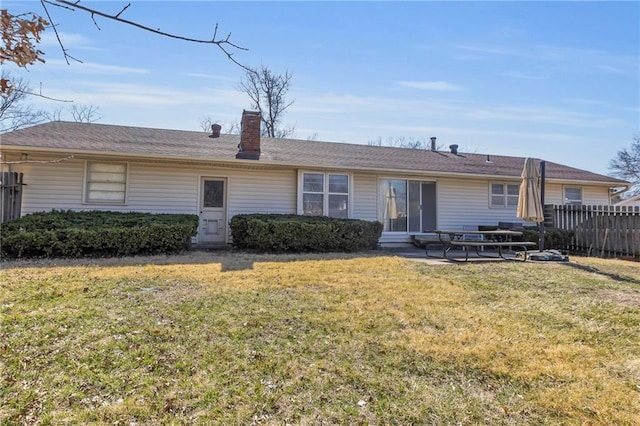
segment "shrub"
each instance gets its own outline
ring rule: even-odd
[[[556,228],[546,227],[545,230],[545,240],[544,238],[545,249],[562,249],[570,246],[574,236],[574,231],[567,230]],[[539,241],[539,232],[537,228],[530,228],[528,227],[524,229],[522,237],[521,236],[522,241],[528,241],[538,243]]]
[[[383,226],[380,222],[375,222],[353,219],[338,219],[326,217],[268,214],[243,214],[232,217],[230,224],[234,247],[247,250],[278,253],[289,252],[350,252],[375,248],[381,235]]]
[[[55,211],[35,213],[2,225],[2,240],[0,244],[0,252],[3,257],[72,257],[95,256],[120,256],[146,254],[168,254],[187,248],[190,243],[190,238],[196,234],[199,219],[196,215],[174,214],[126,213],[94,211],[81,212]]]

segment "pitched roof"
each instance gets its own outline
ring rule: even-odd
[[[262,138],[260,160],[236,160],[237,146],[240,140],[238,135],[222,135],[218,138],[210,138],[203,132],[172,130],[56,121],[2,134],[0,141],[3,147],[28,147],[51,151],[118,154],[125,155],[146,155],[168,159],[237,162],[255,161],[260,164],[283,165],[294,165],[300,167],[346,168],[446,174],[463,174],[514,177],[520,177],[524,162],[523,157],[463,153],[453,154],[447,151],[437,151],[276,138]],[[625,185],[626,181],[550,162],[546,162],[546,176],[551,179]]]

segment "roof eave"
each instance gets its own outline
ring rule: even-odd
[[[0,151],[28,153],[59,154],[75,155],[95,157],[107,157],[144,159],[160,161],[183,162],[192,162],[204,164],[239,165],[257,167],[297,168],[314,169],[327,169],[349,171],[358,171],[372,173],[391,173],[407,175],[427,175],[431,177],[472,178],[495,179],[520,181],[520,176],[509,176],[494,174],[418,170],[391,168],[380,168],[333,165],[319,166],[315,164],[279,162],[265,159],[257,160],[211,158],[193,157],[177,157],[168,155],[141,153],[126,153],[114,151],[100,151],[42,147],[14,145],[1,145]],[[613,187],[627,187],[631,183],[567,179],[547,178],[548,183],[564,183],[583,184]]]

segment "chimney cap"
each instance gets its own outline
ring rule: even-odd
[[[211,125],[211,129],[212,133],[208,136],[211,138],[216,138],[220,137],[221,130],[222,126],[218,124],[213,124]]]
[[[451,144],[449,146],[451,153],[457,155],[458,153],[458,149],[459,145],[457,144]]]
[[[244,110],[243,108],[243,112],[242,114],[243,116],[248,115],[261,116],[261,111]]]

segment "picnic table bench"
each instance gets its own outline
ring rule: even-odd
[[[527,260],[527,248],[537,244],[530,242],[512,241],[512,237],[523,235],[520,231],[499,229],[489,231],[455,230],[438,230],[428,231],[431,233],[437,234],[439,243],[443,246],[443,253],[441,257],[456,261],[459,259],[448,256],[449,251],[455,247],[459,247],[464,251],[465,255],[464,261],[468,261],[469,253],[470,248],[474,248],[478,257],[496,257],[496,256],[487,256],[480,253],[480,249],[487,247],[497,247],[497,258],[508,259],[504,256],[503,247],[520,247],[524,252],[523,261]],[[429,253],[429,242],[425,242],[425,253],[427,257],[436,257]],[[475,239],[471,240],[463,238],[468,235],[479,236],[483,239]]]

